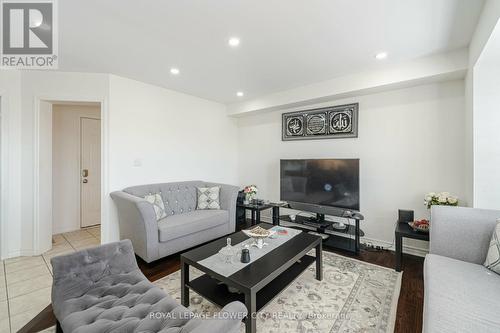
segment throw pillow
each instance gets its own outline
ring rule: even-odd
[[[155,212],[157,221],[165,217],[166,217],[165,207],[164,204],[163,200],[161,196],[161,192],[159,193],[149,194],[144,197],[144,199],[151,203],[153,205]]]
[[[488,252],[484,265],[487,268],[500,275],[500,219],[497,219],[497,224],[493,232]]]
[[[205,187],[197,188],[198,197],[197,208],[199,210],[216,209],[220,209],[220,203],[219,199],[220,187],[216,186],[217,187]]]

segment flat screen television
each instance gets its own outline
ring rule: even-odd
[[[281,200],[289,203],[291,208],[313,212],[320,214],[337,215],[345,211],[359,211],[360,207],[359,184],[359,159],[287,159],[280,161],[280,194]]]

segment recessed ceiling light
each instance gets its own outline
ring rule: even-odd
[[[235,94],[239,97],[243,97],[244,95],[245,94],[241,91],[239,91]]]
[[[180,72],[178,68],[171,68],[170,71],[170,73],[174,75],[178,75]]]
[[[376,59],[378,60],[382,60],[387,58],[388,54],[385,52],[379,52],[381,53],[377,53],[375,56]]]
[[[236,37],[231,37],[228,41],[229,46],[233,47],[237,47],[240,43],[240,39]]]

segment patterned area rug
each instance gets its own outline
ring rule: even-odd
[[[326,332],[393,332],[401,281],[401,274],[387,268],[366,263],[324,251],[323,255],[324,277],[322,282],[315,280],[315,264],[312,265],[277,297],[260,311],[257,320],[257,332],[262,333],[295,332],[305,333]],[[180,270],[154,283],[160,287],[180,302]],[[209,314],[220,310],[197,294],[191,291],[191,311],[202,314]],[[192,268],[190,273],[192,278],[199,276],[200,272]],[[245,332],[243,324],[241,332]]]

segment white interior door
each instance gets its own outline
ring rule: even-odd
[[[80,198],[81,202],[80,206],[81,214],[81,227],[85,227],[100,224],[101,212],[101,140],[100,119],[81,118],[81,194]]]

